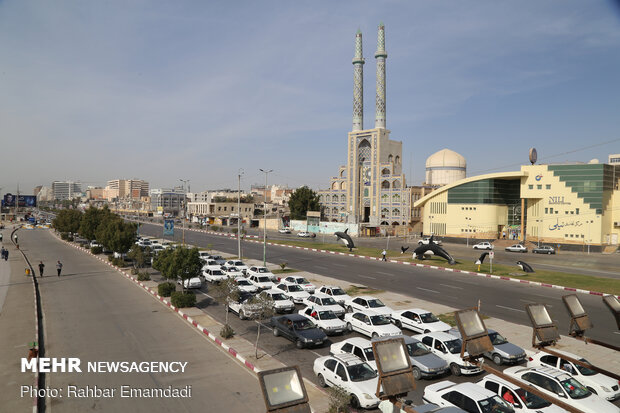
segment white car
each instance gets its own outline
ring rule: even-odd
[[[222,272],[226,274],[229,278],[232,278],[243,277],[244,275],[241,270],[233,266],[225,267],[227,266],[221,266],[221,268]]]
[[[188,289],[201,288],[202,284],[202,280],[198,277],[191,277],[193,278],[186,279],[184,280],[179,278],[177,281],[178,284],[183,285],[183,287]]]
[[[418,245],[428,245],[430,242],[430,237],[428,237],[418,241]],[[442,245],[442,241],[438,239],[434,238],[433,239],[433,243],[434,243],[437,245]]]
[[[291,232],[290,228],[282,228],[278,230],[279,233],[286,234],[290,234]]]
[[[312,233],[304,231],[300,232],[298,232],[297,235],[298,237],[302,237],[307,238],[315,237],[316,235]]]
[[[312,321],[327,335],[340,334],[346,332],[346,323],[338,318],[332,311],[308,307],[298,311],[298,313]]]
[[[261,276],[267,276],[272,281],[277,281],[276,277],[268,268],[260,266],[251,266],[246,272],[246,276],[256,275]]]
[[[239,260],[229,260],[222,266],[226,267],[231,267],[231,266],[236,268],[239,270],[245,275],[246,273],[249,268],[243,261]]]
[[[320,387],[334,386],[338,386],[342,388],[351,395],[351,404],[355,409],[363,408],[368,409],[375,408],[381,402],[375,395],[377,390],[378,382],[378,376],[375,370],[356,356],[348,354],[342,354],[340,355],[319,357],[314,361],[313,370],[317,376]]]
[[[377,371],[377,367],[371,341],[365,338],[359,337],[350,337],[342,341],[334,343],[330,346],[330,355],[348,354],[352,354],[356,356],[373,368],[373,370]]]
[[[202,276],[203,276],[205,280],[213,283],[217,283],[225,280],[229,277],[220,269],[204,269],[202,272]]]
[[[463,360],[460,356],[462,345],[461,339],[445,332],[432,332],[415,336],[418,339],[430,349],[435,354],[447,362],[453,375],[458,376],[462,374],[466,375],[475,374],[481,372],[481,368],[469,362]],[[468,353],[464,352],[464,357],[468,357]]]
[[[214,260],[207,260],[202,262],[204,262],[204,266],[203,264],[202,269],[204,271],[208,269],[212,269],[213,270],[218,269],[216,270],[221,270],[221,265],[219,264]]]
[[[389,318],[392,315],[393,311],[390,307],[386,306],[382,301],[374,297],[370,296],[360,296],[352,298],[351,300],[346,300],[344,304],[346,311],[351,312],[357,310],[370,310],[374,312],[385,316]]]
[[[523,367],[511,367],[504,370],[504,374],[525,382],[551,396],[559,399],[586,413],[618,413],[620,409],[610,402],[592,393],[582,384],[567,373],[550,367],[539,367],[535,368]]]
[[[493,392],[501,397],[512,406],[516,413],[560,413],[565,412],[565,410],[524,389],[509,382],[493,374],[489,374],[482,378],[477,384]]]
[[[259,306],[250,304],[249,302],[255,295],[245,292],[241,292],[237,300],[232,300],[228,301],[228,309],[238,315],[241,320],[244,320],[249,318],[253,318],[258,314],[259,310]]]
[[[417,333],[426,333],[438,331],[447,331],[451,329],[450,325],[441,321],[432,313],[426,310],[417,308],[411,308],[413,309],[397,310],[392,313],[392,321],[400,328],[406,328]]]
[[[323,285],[318,290],[318,292],[326,294],[332,296],[338,304],[343,305],[345,301],[352,299],[343,289],[337,286]]]
[[[270,296],[274,303],[273,308],[277,313],[292,313],[295,308],[295,304],[287,297],[280,291],[275,289],[270,289],[261,292],[260,294],[265,294]]]
[[[300,304],[311,295],[308,292],[304,291],[300,285],[292,283],[288,283],[284,282],[284,283],[277,284],[275,288],[281,292],[295,303]]]
[[[345,313],[344,320],[347,324],[347,329],[350,331],[356,331],[371,338],[380,337],[387,337],[401,335],[402,331],[391,323],[389,319],[385,316],[368,310],[363,311],[355,311],[352,313]]]
[[[482,242],[475,244],[473,247],[473,249],[489,250],[493,250],[494,246],[489,242]]]
[[[255,294],[253,293],[258,293],[259,289],[245,278],[243,277],[238,277],[234,279],[237,285],[237,286],[241,292],[245,292]]]
[[[546,366],[555,368],[566,372],[589,389],[593,393],[607,400],[612,401],[620,398],[619,382],[615,379],[590,369],[573,363],[566,359],[562,358],[543,352],[538,352],[529,358],[528,366],[534,367],[537,366]],[[590,363],[583,358],[568,352],[559,350],[554,351],[585,363]]]
[[[299,276],[289,276],[284,279],[284,281],[292,283],[298,284],[306,291],[311,294],[315,293],[316,287],[303,277]]]
[[[212,254],[208,251],[199,251],[199,257],[201,260],[206,261],[211,255]]]
[[[475,413],[514,413],[514,408],[495,393],[476,384],[472,383],[456,383],[447,380],[429,385],[424,389],[423,400],[428,403],[433,403],[443,407],[458,407],[468,412]]]
[[[251,275],[247,277],[247,278],[250,283],[254,285],[260,290],[267,290],[271,289],[275,286],[268,276],[264,275]]]
[[[505,251],[512,252],[516,252],[527,253],[527,251],[528,251],[526,247],[520,244],[514,244],[510,246],[505,248]]]
[[[343,317],[345,313],[344,308],[340,305],[330,296],[326,294],[320,293],[315,293],[304,300],[302,304],[319,309],[326,311],[326,310],[331,311],[339,317]]]
[[[90,242],[89,247],[89,248],[93,248],[102,247],[102,245],[95,240],[94,240]]]

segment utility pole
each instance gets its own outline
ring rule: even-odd
[[[182,229],[182,244],[184,247],[185,243],[185,229],[186,209],[186,198],[187,192],[185,184],[189,189],[189,184],[190,180],[179,179],[183,184],[183,199],[180,204],[183,210]]]
[[[267,206],[266,200],[267,190],[267,179],[268,173],[273,172],[273,170],[266,170],[260,169],[261,172],[265,173],[264,199],[264,221],[263,248],[263,266],[266,266],[266,226]]]
[[[240,198],[240,183],[241,177],[243,174],[243,170],[239,168],[238,175],[238,204],[237,202],[238,211],[237,209],[238,215],[237,231],[238,251],[238,259],[240,260],[242,259],[241,248],[241,221]]]

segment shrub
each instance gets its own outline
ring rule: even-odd
[[[347,391],[343,388],[339,386],[335,386],[327,389],[329,400],[329,413],[346,413],[350,412],[349,405],[351,397]]]
[[[68,240],[68,234],[69,233],[63,232],[62,231],[60,235],[62,240]]]
[[[237,234],[238,230],[237,228],[232,228],[231,232],[234,234]]]
[[[219,226],[212,225],[211,228],[212,231],[218,232],[220,228],[219,227]]]
[[[225,324],[220,331],[220,336],[225,339],[227,339],[233,337],[235,333],[231,326],[227,324]]]
[[[94,247],[90,248],[91,253],[96,254],[101,254],[103,252],[103,248],[99,246]]]
[[[151,279],[150,274],[147,272],[141,272],[143,273],[138,273],[138,278],[137,276],[138,281],[150,281]]]
[[[125,261],[123,259],[119,258],[115,258],[112,256],[110,256],[109,260],[114,266],[121,267],[125,267],[126,265]]]
[[[74,238],[72,234],[68,234],[67,239],[67,241],[73,242],[74,240]]]
[[[137,275],[139,274],[139,270],[136,268],[132,268],[131,270],[131,274],[133,275]]]
[[[176,287],[174,283],[170,282],[165,282],[158,285],[158,294],[161,296],[166,297],[170,297],[172,293],[176,290]]]
[[[195,306],[196,302],[196,295],[192,292],[186,292],[176,291],[171,293],[171,302],[175,307],[180,308],[190,307]]]

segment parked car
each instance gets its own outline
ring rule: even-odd
[[[420,340],[435,354],[446,361],[449,365],[452,374],[456,376],[463,374],[467,375],[474,374],[481,372],[481,368],[469,362],[463,360],[460,355],[462,344],[461,339],[445,332],[432,332],[414,336]],[[464,352],[464,357],[468,356],[468,352]]]
[[[340,305],[330,296],[326,294],[320,293],[315,293],[304,300],[302,304],[319,309],[326,311],[332,311],[335,315],[339,317],[343,317],[345,313],[344,308]]]
[[[229,260],[222,266],[227,267],[234,267],[241,271],[244,275],[246,275],[248,268],[248,266],[240,260]]]
[[[514,413],[514,408],[495,393],[476,384],[472,383],[461,383],[457,384],[448,380],[438,382],[425,387],[423,396],[423,400],[428,403],[433,403],[445,407],[458,407],[471,413]]]
[[[177,283],[188,289],[201,288],[202,284],[202,280],[198,277],[191,277],[193,278],[185,279],[186,280],[180,279],[182,278],[177,279]]]
[[[352,298],[347,294],[341,288],[337,286],[323,285],[317,290],[320,292],[332,296],[338,304],[343,305],[345,301],[349,300]]]
[[[295,307],[294,303],[280,291],[275,289],[269,289],[261,292],[260,294],[268,295],[274,302],[273,306],[273,310],[277,313],[291,313],[294,311]]]
[[[253,318],[258,314],[259,310],[259,306],[254,304],[250,304],[249,301],[255,296],[252,294],[241,291],[237,300],[228,300],[228,307],[230,311],[238,315],[241,320],[244,320],[248,318]]]
[[[344,305],[347,311],[351,312],[355,310],[370,310],[376,313],[381,314],[389,318],[393,311],[390,307],[386,306],[382,301],[377,298],[370,296],[359,296],[351,299],[352,300],[345,301]]]
[[[521,244],[514,244],[510,246],[505,248],[505,251],[527,253],[527,248]]]
[[[551,254],[555,254],[555,250],[553,247],[549,246],[539,246],[541,247],[537,247],[532,250],[532,253],[539,254],[546,254],[550,255]]]
[[[336,386],[343,388],[351,396],[351,405],[356,409],[362,408],[369,409],[377,407],[380,401],[375,394],[377,390],[378,382],[378,375],[369,365],[356,356],[348,354],[341,354],[339,355],[318,357],[313,364],[313,371],[317,376],[318,382],[321,387]]]
[[[272,317],[271,322],[273,329],[273,335],[277,337],[282,336],[294,342],[297,348],[301,348],[313,346],[320,346],[326,341],[327,337],[323,331],[316,327],[314,323],[305,317],[299,314],[291,314],[277,317]]]
[[[305,307],[304,309],[298,311],[298,313],[314,322],[326,335],[341,334],[346,331],[346,323],[337,317],[332,311],[309,307]]]
[[[431,350],[416,337],[402,336],[404,340],[412,364],[414,379],[419,380],[425,378],[433,379],[449,371],[449,367],[447,362],[431,352]]]
[[[290,234],[291,232],[290,228],[282,228],[278,230],[279,233],[286,234]]]
[[[267,290],[271,289],[275,286],[268,276],[258,275],[251,275],[247,277],[248,281],[254,285],[260,290]]]
[[[549,367],[539,367],[535,368],[527,367],[511,367],[504,370],[504,373],[519,380],[526,382],[550,396],[560,398],[585,413],[618,413],[619,409],[612,403],[596,395],[590,391],[581,383],[565,372]]]
[[[565,410],[522,388],[511,383],[504,379],[493,374],[489,374],[482,378],[477,384],[493,392],[502,398],[512,406],[516,413],[560,413],[565,412]]]
[[[298,284],[306,291],[311,294],[315,293],[316,288],[313,284],[308,281],[305,277],[299,276],[287,276],[284,280],[284,281],[292,283]]]
[[[236,277],[235,281],[240,291],[250,293],[256,293],[260,290],[256,286],[249,282],[246,278],[242,277]]]
[[[222,271],[222,272],[228,276],[230,278],[244,277],[243,276],[244,274],[237,268],[233,266],[222,266],[220,267]]]
[[[451,329],[450,325],[441,321],[432,313],[426,310],[417,308],[413,308],[413,309],[399,310],[392,312],[392,321],[400,328],[406,328],[417,333],[426,333],[434,331],[447,331]]]
[[[89,244],[89,248],[95,248],[100,247],[102,248],[103,246],[95,240],[92,240]]]
[[[418,245],[428,245],[430,242],[430,237],[426,237],[418,241]],[[436,238],[433,238],[433,243],[435,243],[437,245],[442,245],[442,241]]]
[[[246,272],[246,276],[256,275],[261,276],[267,276],[270,280],[274,282],[277,281],[277,278],[268,268],[260,266],[251,266]]]
[[[221,265],[216,262],[218,261],[207,259],[209,260],[203,260],[204,264],[203,263],[202,270],[204,271],[208,269],[214,269],[212,270],[218,269],[216,270],[221,270]]]
[[[520,363],[526,360],[526,354],[524,349],[511,343],[495,330],[488,329],[488,334],[494,347],[493,351],[483,353],[483,355],[493,361],[496,365],[509,364],[515,364]],[[454,328],[449,331],[449,333],[462,339],[461,335],[458,329]]]
[[[345,314],[344,320],[347,324],[347,329],[350,331],[356,331],[369,337],[387,337],[401,335],[402,331],[391,323],[388,317],[369,310],[359,311],[360,310]]]
[[[218,283],[227,279],[229,277],[220,269],[212,269],[208,268],[210,269],[205,269],[202,271],[202,275],[205,279],[206,281],[214,283]]]
[[[607,400],[612,401],[620,398],[620,392],[618,380],[597,372],[591,369],[573,363],[567,359],[559,357],[543,352],[537,352],[529,358],[528,366],[548,366],[565,371],[581,383],[586,386],[589,391]],[[561,350],[555,350],[556,352],[566,356],[590,364],[587,360],[577,355]]]
[[[489,242],[481,242],[474,245],[473,244],[473,249],[492,250],[493,250],[494,246]]]
[[[314,233],[303,231],[302,232],[298,232],[297,236],[300,237],[308,238],[312,238],[316,237],[316,234]]]
[[[300,304],[311,295],[309,293],[303,290],[303,289],[300,285],[292,283],[284,282],[277,284],[275,288],[281,292],[287,297],[297,304]]]

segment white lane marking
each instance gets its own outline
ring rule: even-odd
[[[311,350],[311,352],[319,357],[322,357],[322,355],[316,352]]]
[[[358,275],[363,278],[371,279],[375,279],[377,278],[369,276],[361,275],[362,274]]]
[[[385,272],[377,271],[378,274],[380,274],[388,276],[396,276],[393,274],[387,273]]]
[[[440,284],[440,285],[451,288],[456,289],[461,289],[461,290],[465,288],[451,285],[444,284]]]
[[[619,334],[620,336],[620,332],[612,332],[615,334]]]
[[[416,287],[417,289],[430,292],[434,293],[438,293],[438,294],[441,292],[434,290],[418,287]]]
[[[334,263],[332,265],[339,267],[346,267],[346,265]]]
[[[496,307],[502,308],[514,311],[516,311],[520,312],[525,313],[525,311],[520,309],[516,309],[511,307],[508,307],[500,305],[496,305]]]

